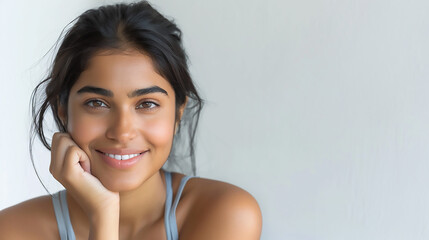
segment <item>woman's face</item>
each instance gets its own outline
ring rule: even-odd
[[[136,188],[160,169],[165,162],[171,150],[175,128],[175,93],[168,81],[158,74],[155,70],[150,57],[134,51],[125,53],[107,54],[100,54],[91,58],[88,67],[80,76],[70,91],[66,120],[68,132],[80,148],[88,155],[91,165],[91,173],[99,179],[107,189],[118,192],[130,190]],[[133,158],[138,160],[126,167],[121,161],[110,157],[114,155],[122,155],[115,158]]]

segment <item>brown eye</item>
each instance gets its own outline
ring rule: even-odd
[[[151,101],[145,101],[141,103],[136,107],[139,109],[148,109],[150,110],[155,108],[159,106],[159,105]]]
[[[107,105],[103,102],[99,100],[91,100],[85,103],[85,105],[86,105],[93,108],[100,108],[107,107]]]

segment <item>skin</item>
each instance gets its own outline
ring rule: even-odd
[[[166,239],[164,221],[165,188],[164,173],[161,169],[170,152],[177,124],[174,91],[169,82],[157,73],[150,58],[136,51],[129,51],[113,53],[103,52],[92,58],[88,67],[81,75],[71,89],[67,110],[60,108],[60,117],[67,127],[68,133],[56,133],[53,138],[51,156],[50,173],[67,189],[70,217],[77,239]],[[257,202],[249,193],[231,184],[202,178],[193,178],[187,183],[176,211],[176,217],[180,239],[259,239],[262,225],[262,216]],[[59,239],[56,220],[50,196],[41,196],[0,211],[0,239]],[[135,152],[144,152],[137,163],[128,169],[115,169],[104,162],[102,153],[113,150],[131,150]],[[154,92],[137,96],[130,96],[133,91],[156,86],[166,92]],[[183,174],[173,173],[173,191],[175,195]],[[112,93],[108,96],[101,93],[81,90],[88,86],[104,89]],[[180,118],[186,103],[178,109]],[[27,228],[22,231],[23,223]]]

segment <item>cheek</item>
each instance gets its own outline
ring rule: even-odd
[[[69,116],[67,128],[68,132],[79,147],[83,149],[88,155],[89,151],[89,143],[103,132],[105,128],[98,119],[91,118],[87,117],[83,114],[78,114],[75,110],[74,114],[70,114]]]
[[[145,131],[146,140],[150,142],[152,145],[156,145],[160,146],[163,145],[168,144],[169,147],[171,143],[172,143],[174,131],[174,125],[171,120],[172,119],[154,119],[154,120],[146,122],[144,131]]]

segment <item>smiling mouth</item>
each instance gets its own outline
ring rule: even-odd
[[[98,150],[95,150],[98,152],[107,156],[111,158],[113,158],[117,160],[127,160],[138,156],[146,152],[147,151],[143,152],[134,154],[128,154],[124,155],[114,154],[105,153]]]

